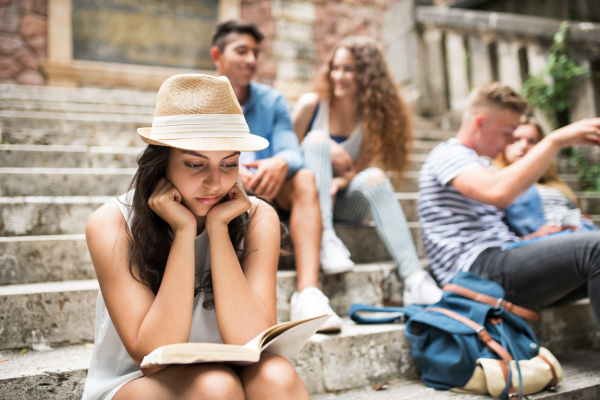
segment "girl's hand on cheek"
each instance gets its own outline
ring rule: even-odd
[[[192,212],[181,204],[182,196],[175,186],[164,177],[159,180],[152,193],[148,201],[150,208],[161,218],[169,224],[174,233],[181,230],[189,229],[195,232],[196,228],[196,219]]]
[[[212,208],[207,215],[207,229],[209,224],[217,222],[227,225],[232,220],[250,208],[252,204],[245,191],[239,179],[238,179],[232,188],[221,203]]]

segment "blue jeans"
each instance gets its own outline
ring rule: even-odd
[[[498,248],[490,248],[481,253],[470,268],[471,272],[496,282],[504,288],[506,299],[519,305],[531,308],[545,307],[566,299],[572,301],[589,296],[591,307],[597,324],[600,328],[600,232],[594,231],[561,236],[529,244],[524,246],[503,251]]]

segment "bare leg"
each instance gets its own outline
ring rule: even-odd
[[[304,384],[289,361],[282,357],[270,354],[262,354],[259,362],[246,367],[240,371],[240,375],[247,400],[306,400],[310,399],[308,392]]]
[[[245,396],[241,381],[237,374],[231,369],[223,365],[215,364],[197,364],[186,366],[172,366],[161,370],[148,376],[135,379],[124,385],[112,399],[117,400],[168,400],[172,399],[183,400],[244,400]]]
[[[310,170],[302,169],[284,183],[276,198],[277,204],[285,210],[291,210],[290,227],[290,234],[294,248],[298,285],[297,291],[301,292],[305,287],[318,287],[319,257],[322,229],[321,213],[314,175]]]

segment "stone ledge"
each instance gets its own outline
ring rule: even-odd
[[[109,87],[128,87],[149,90],[158,90],[164,81],[173,75],[182,74],[207,74],[214,75],[215,71],[162,67],[92,61],[74,60],[64,62],[45,60],[41,64],[48,77],[48,84],[52,86],[80,86],[91,85]]]
[[[443,8],[442,7],[417,7],[416,18],[419,24],[430,25],[442,28],[455,28],[473,30],[481,30],[492,31],[498,34],[509,34],[542,38],[551,40],[560,27],[560,21],[555,19],[539,17],[517,15],[509,13],[505,13]],[[600,44],[600,24],[585,22],[570,22],[567,40],[574,42],[582,42]]]

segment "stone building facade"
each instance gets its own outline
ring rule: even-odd
[[[265,34],[260,64],[259,81],[273,85],[283,91],[291,101],[312,88],[318,67],[326,58],[333,45],[341,39],[349,35],[368,35],[381,40],[383,33],[383,24],[386,12],[400,2],[413,3],[407,0],[220,0],[218,21],[234,18],[242,18],[258,24]],[[155,66],[103,64],[93,60],[78,60],[73,55],[73,35],[78,34],[72,30],[73,0],[0,0],[0,82],[9,83],[68,86],[86,85],[97,86],[128,86],[154,90],[170,74],[192,70]],[[211,72],[209,67],[202,72]]]
[[[42,85],[46,82],[43,71],[40,67],[40,60],[47,57],[47,26],[46,21],[47,13],[46,0],[0,0],[0,83],[16,83],[30,85]]]

